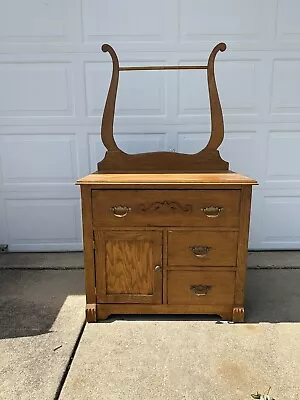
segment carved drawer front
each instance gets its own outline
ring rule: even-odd
[[[236,266],[236,261],[238,237],[238,232],[216,231],[175,231],[168,231],[168,265],[176,265],[181,266],[185,265],[196,266]]]
[[[174,270],[168,272],[168,304],[187,305],[191,304],[200,305],[229,305],[233,304],[234,298],[235,276],[235,272],[221,272],[195,271],[172,271]]]
[[[92,190],[92,197],[93,221],[94,227],[113,226],[111,227],[134,226],[184,226],[225,227],[238,227],[239,223],[239,214],[240,190],[123,190]]]

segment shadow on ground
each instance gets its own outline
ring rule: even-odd
[[[69,295],[84,295],[84,281],[83,270],[0,270],[0,339],[31,336],[38,335],[51,332],[51,328],[65,301]]]
[[[18,337],[33,336],[51,332],[51,328],[68,295],[84,295],[84,281],[83,270],[0,270],[0,339]],[[246,323],[252,323],[267,322],[271,323],[288,322],[300,322],[300,291],[299,287],[300,277],[300,269],[250,269],[247,274],[246,297],[245,303],[246,309]],[[214,320],[221,321],[218,316],[172,315],[146,315],[142,316],[130,315],[119,315],[108,318],[104,323],[110,323],[117,319],[134,320]]]
[[[248,271],[245,304],[247,312],[246,317],[248,323],[268,322],[272,323],[287,322],[300,322],[300,289],[299,285],[300,279],[300,269],[254,269]]]

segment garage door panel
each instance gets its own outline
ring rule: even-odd
[[[300,67],[300,58],[293,58],[295,59],[283,60],[274,60],[273,65],[272,97],[271,109],[271,113],[276,115],[280,114],[284,114],[288,115],[293,114],[300,116],[300,98],[299,94],[300,90],[300,77],[299,73]]]
[[[88,42],[95,41],[100,42],[109,38],[110,41],[119,42],[137,42],[160,41],[164,41],[164,19],[165,11],[164,2],[157,0],[153,0],[150,2],[142,2],[139,0],[113,1],[115,2],[106,1],[106,2],[95,0],[82,0],[83,24],[83,33],[84,41]]]
[[[220,62],[216,68],[216,73],[218,81],[218,86],[221,97],[222,93],[222,107],[224,114],[257,114],[257,105],[256,101],[257,89],[257,85],[255,62],[251,61],[229,61],[227,62]],[[210,112],[209,105],[207,85],[207,78],[205,73],[196,75],[186,71],[180,71],[179,86],[180,94],[179,101],[179,108],[180,114],[204,114],[209,115]],[[195,64],[199,64],[199,61],[195,61]]]
[[[76,138],[75,134],[59,134],[58,132],[51,134],[39,133],[33,134],[11,134],[3,135],[0,148],[3,181],[4,185],[11,184],[20,184],[23,186],[27,184],[41,184],[74,183],[74,181],[79,174],[77,160]]]
[[[75,243],[79,248],[81,245],[80,199],[54,199],[44,198],[26,199],[22,198],[16,199],[9,198],[5,199],[5,205],[8,228],[8,238],[11,248],[31,248],[44,247],[45,249],[56,246],[58,248],[67,250],[70,244],[74,247]]]
[[[0,19],[0,42],[32,44],[37,43],[54,42],[58,43],[70,41],[69,20],[67,17],[67,8],[70,4],[70,0],[53,0],[50,2],[43,2],[35,0],[26,0],[26,3],[22,0],[9,0],[1,10]],[[35,12],[28,12],[30,10]]]
[[[249,60],[235,60],[233,61],[225,61],[216,65],[216,74],[218,77],[218,85],[220,96],[222,93],[222,105],[225,117],[228,114],[257,115],[259,112],[258,108],[259,104],[257,100],[259,94],[258,91],[259,76],[258,78],[259,68],[259,61]]]
[[[134,117],[147,116],[159,116],[166,117],[166,107],[165,103],[166,95],[166,74],[160,71],[152,72],[144,71],[134,77],[134,74],[126,73],[121,74],[119,80],[119,85],[118,96],[116,104],[116,115],[119,116],[126,115]],[[136,62],[133,64],[146,65],[162,65],[166,63],[164,59],[157,62]],[[126,60],[124,64],[129,65],[129,64]]]
[[[29,1],[9,0],[0,17],[0,243],[8,243],[11,251],[77,250],[82,248],[79,200],[79,189],[73,184],[77,178],[95,170],[105,153],[99,130],[112,69],[110,56],[99,49],[103,43],[111,43],[116,50],[122,65],[163,65],[206,64],[210,50],[220,41],[227,43],[227,51],[216,57],[216,78],[224,114],[225,136],[220,152],[232,169],[258,179],[260,185],[253,190],[250,236],[250,249],[279,248],[299,248],[300,221],[293,212],[299,207],[300,181],[298,156],[300,124],[300,30],[299,23],[300,4],[298,0],[245,0],[212,0],[155,0],[147,3],[136,0],[121,1],[75,0]],[[204,71],[137,71],[120,73],[115,123],[116,140],[121,149],[129,153],[166,150],[190,153],[201,150],[207,143],[210,130],[210,115],[206,75]],[[39,217],[34,227],[28,231],[35,215]]]
[[[258,126],[256,131],[242,131],[238,130],[234,131],[228,130],[220,149],[221,154],[224,159],[230,163],[230,169],[234,171],[243,171],[244,174],[248,176],[255,176],[258,181],[262,183],[264,175],[261,167],[264,163],[265,156],[264,149],[260,144],[260,133],[261,131]]]
[[[242,2],[238,0],[228,0],[225,2],[221,0],[205,0],[200,2],[196,0],[180,0],[180,39],[186,41],[205,41],[210,40],[212,41],[229,40],[245,42],[249,41],[266,39],[269,31],[264,28],[269,24],[275,19],[275,4],[270,0],[264,1],[263,5],[260,0],[250,0]],[[233,14],[237,15],[238,19],[232,18]]]
[[[136,74],[120,72],[118,93],[115,112],[116,118],[124,116],[133,118],[149,116],[158,117],[156,116],[166,117],[166,75],[162,72],[143,72]],[[85,64],[86,98],[88,116],[97,116],[102,115],[106,99],[108,87],[110,80],[112,66],[108,63],[102,63],[90,62]],[[123,65],[162,65],[166,63],[164,59],[156,61],[153,60],[146,62],[138,60],[134,62],[132,60],[128,61],[121,59]]]
[[[207,80],[207,75],[206,71],[190,70],[187,71],[183,70],[177,72],[178,82],[177,81],[178,89],[178,104],[177,108],[178,112],[178,116],[195,115],[209,115],[209,102]],[[193,60],[188,59],[179,61],[179,65],[207,65],[207,59],[201,60],[197,59]]]
[[[263,228],[263,222],[261,216],[263,212],[262,206],[264,197],[264,190],[259,186],[254,186],[252,192],[251,212],[250,215],[249,238],[249,242],[248,246],[250,250],[261,249],[261,243],[263,239],[264,235]]]
[[[295,43],[296,42],[300,43],[300,34],[299,17],[299,13],[294,11],[298,9],[299,4],[298,0],[278,0],[278,5],[276,29],[276,36],[277,40],[284,42],[290,41]]]
[[[231,124],[225,132],[225,138],[219,150],[222,157],[230,163],[230,169],[236,171],[243,171],[243,173],[250,176],[255,176],[260,182],[263,178],[263,174],[261,172],[261,166],[264,161],[265,155],[262,147],[259,146],[260,141],[259,130],[245,131],[245,126],[239,129],[235,126]],[[210,136],[210,132],[189,132],[180,132],[177,134],[178,140],[178,151],[182,153],[192,154],[204,148],[207,144]],[[234,131],[230,130],[234,127]],[[257,162],[253,162],[254,158]]]
[[[0,66],[0,116],[24,116],[28,117],[45,116],[70,116],[74,114],[72,74],[71,64],[67,63],[55,63],[37,62],[30,63],[2,63]]]
[[[261,244],[262,248],[269,249],[281,249],[300,248],[299,214],[300,202],[300,192],[291,191],[283,195],[282,191],[278,192],[274,191],[264,196],[263,205],[263,211],[261,215],[263,222],[262,226],[263,230],[263,236]]]
[[[133,134],[120,134],[116,135],[116,142],[119,147],[124,151],[129,154],[148,152],[165,151],[166,149],[166,135],[163,133],[137,133]]]
[[[246,60],[238,59],[230,60],[226,61],[218,59],[216,66],[216,78],[224,116],[229,122],[228,116],[231,122],[244,122],[245,118],[258,121],[263,112],[263,105],[260,99],[261,86],[263,82],[261,59],[250,59]],[[183,117],[190,120],[191,117],[197,117],[210,116],[210,112],[206,72],[198,71],[178,71],[178,102],[177,111],[179,118]],[[194,59],[179,60],[179,64],[186,65],[198,65],[207,63],[207,53],[204,60]]]
[[[207,131],[209,130],[203,132],[195,131],[189,132],[187,129],[186,131],[182,131],[177,133],[177,144],[178,142],[177,150],[178,152],[188,154],[193,154],[201,150],[207,145],[210,135],[211,134]]]
[[[146,152],[165,151],[167,150],[166,145],[166,132],[151,132],[145,133],[146,132],[131,133],[121,132],[115,134],[115,139],[118,146],[125,152],[130,154]],[[89,161],[90,171],[95,171],[97,168],[97,163],[104,157],[106,149],[100,140],[100,136],[99,133],[88,133],[89,149]]]
[[[85,62],[84,67],[85,87],[86,113],[89,118],[94,116],[99,117],[103,112],[105,104],[107,94],[110,82],[112,70],[112,66],[110,63],[106,62],[101,63],[97,62]]]
[[[269,131],[269,137],[267,157],[266,161],[267,165],[266,187],[271,188],[289,188],[300,189],[300,161],[299,157],[300,141],[300,124],[298,128],[292,131]]]
[[[89,172],[93,172],[97,170],[97,163],[103,159],[105,155],[106,149],[101,140],[100,139],[100,134],[98,131],[97,133],[93,132],[88,132],[87,134],[88,144],[89,158],[88,156],[89,166]]]
[[[6,211],[5,206],[5,202],[2,196],[0,194],[0,243],[3,244],[7,244],[9,243],[8,238],[7,232],[8,232],[7,226]]]

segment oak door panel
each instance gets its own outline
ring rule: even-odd
[[[161,304],[162,300],[162,233],[150,231],[146,232],[120,231],[94,231],[95,245],[95,254],[97,298],[97,302],[114,303],[140,303]]]

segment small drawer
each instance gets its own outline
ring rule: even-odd
[[[172,265],[209,266],[236,266],[237,249],[238,239],[238,232],[216,231],[179,231],[173,230],[168,232],[168,265]]]
[[[235,278],[235,272],[228,272],[192,271],[168,271],[168,292],[167,296],[168,300],[168,304],[186,305],[232,305],[234,300]]]
[[[114,227],[137,226],[181,226],[226,227],[239,227],[239,214],[240,194],[239,190],[157,190],[103,190],[92,190],[93,225],[97,227],[110,226]]]

